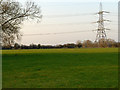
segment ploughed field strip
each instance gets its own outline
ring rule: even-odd
[[[2,51],[3,59],[2,61],[3,65],[3,88],[53,88],[114,88],[118,87],[118,48],[97,48],[85,49],[81,48],[83,49],[50,49],[22,50],[4,50]]]

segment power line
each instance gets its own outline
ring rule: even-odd
[[[40,24],[43,25],[77,25],[86,24],[90,24],[92,22],[77,22],[79,23],[76,22],[74,23],[60,23],[56,24],[58,23],[46,24]]]
[[[83,13],[79,14],[69,14],[57,15],[43,15],[43,17],[50,18],[51,18],[64,17],[71,17],[78,16],[89,15],[93,15],[93,13]]]
[[[64,34],[74,33],[87,32],[92,32],[89,30],[87,31],[77,31],[65,32],[52,33],[43,33],[39,34],[41,33],[37,34],[25,34],[22,36],[33,36],[40,35],[38,36],[43,35],[51,35]]]
[[[91,30],[88,30],[84,31],[77,31],[65,32],[52,33],[45,33],[33,34],[25,34],[22,36],[36,36],[47,35],[51,35],[64,34],[74,33],[87,32],[93,32]],[[111,32],[112,33],[119,33],[117,32]],[[109,32],[109,33],[110,33],[110,32]]]
[[[55,15],[43,15],[43,19],[44,17],[47,18],[59,18],[62,17],[60,18],[65,17],[71,17],[80,16],[93,15],[97,13],[78,13],[76,14],[67,14]],[[117,13],[112,13],[109,15],[113,16],[117,16]]]

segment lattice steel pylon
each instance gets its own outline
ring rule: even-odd
[[[95,42],[99,42],[100,39],[102,39],[106,40],[107,38],[107,36],[105,30],[111,30],[106,28],[104,26],[104,21],[110,21],[108,20],[104,20],[103,16],[104,18],[103,14],[104,16],[104,13],[110,13],[106,11],[103,11],[102,8],[102,3],[100,1],[100,9],[98,13],[96,14],[99,14],[99,20],[95,23],[98,23],[98,26],[96,38]]]

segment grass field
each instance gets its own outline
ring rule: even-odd
[[[58,49],[30,50],[4,50],[2,51],[3,59],[3,88],[114,88],[118,87],[118,49],[116,48],[95,48],[93,49]]]

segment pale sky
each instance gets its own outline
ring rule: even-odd
[[[42,2],[102,2],[100,1],[105,2],[118,2],[120,0],[30,0],[29,1]],[[15,0],[18,1],[23,2],[28,1],[28,0]]]
[[[70,43],[74,43],[78,40],[82,40],[81,41],[89,39],[90,40],[94,41],[97,33],[95,31],[91,31],[97,29],[97,24],[91,22],[94,22],[98,20],[98,15],[94,15],[99,11],[99,3],[101,0],[60,0],[37,0],[37,2],[36,3],[41,6],[42,13],[41,13],[43,16],[41,23],[36,23],[33,21],[25,21],[23,25],[22,24],[21,33],[22,31],[23,35],[30,34],[38,34],[40,35],[24,36],[23,36],[20,43],[23,44],[30,44],[32,43],[39,44],[39,43],[43,45],[44,44],[48,44],[52,45]],[[118,39],[118,31],[117,27],[118,27],[117,23],[118,19],[117,13],[118,5],[117,0],[104,0],[104,3],[102,0],[103,6],[103,10],[111,12],[109,14],[105,14],[103,18],[111,20],[111,22],[106,22],[105,25],[106,28],[110,28],[111,29],[110,31],[106,31],[107,35],[107,38],[111,38],[117,41]],[[72,33],[70,33],[58,34],[52,34],[55,33],[62,33],[65,32],[71,32]],[[49,34],[47,36],[47,33],[51,33]],[[77,32],[77,33],[73,33],[72,32]],[[23,2],[23,0],[20,1]],[[80,32],[77,31],[82,31]],[[30,0],[32,1],[34,0]]]

